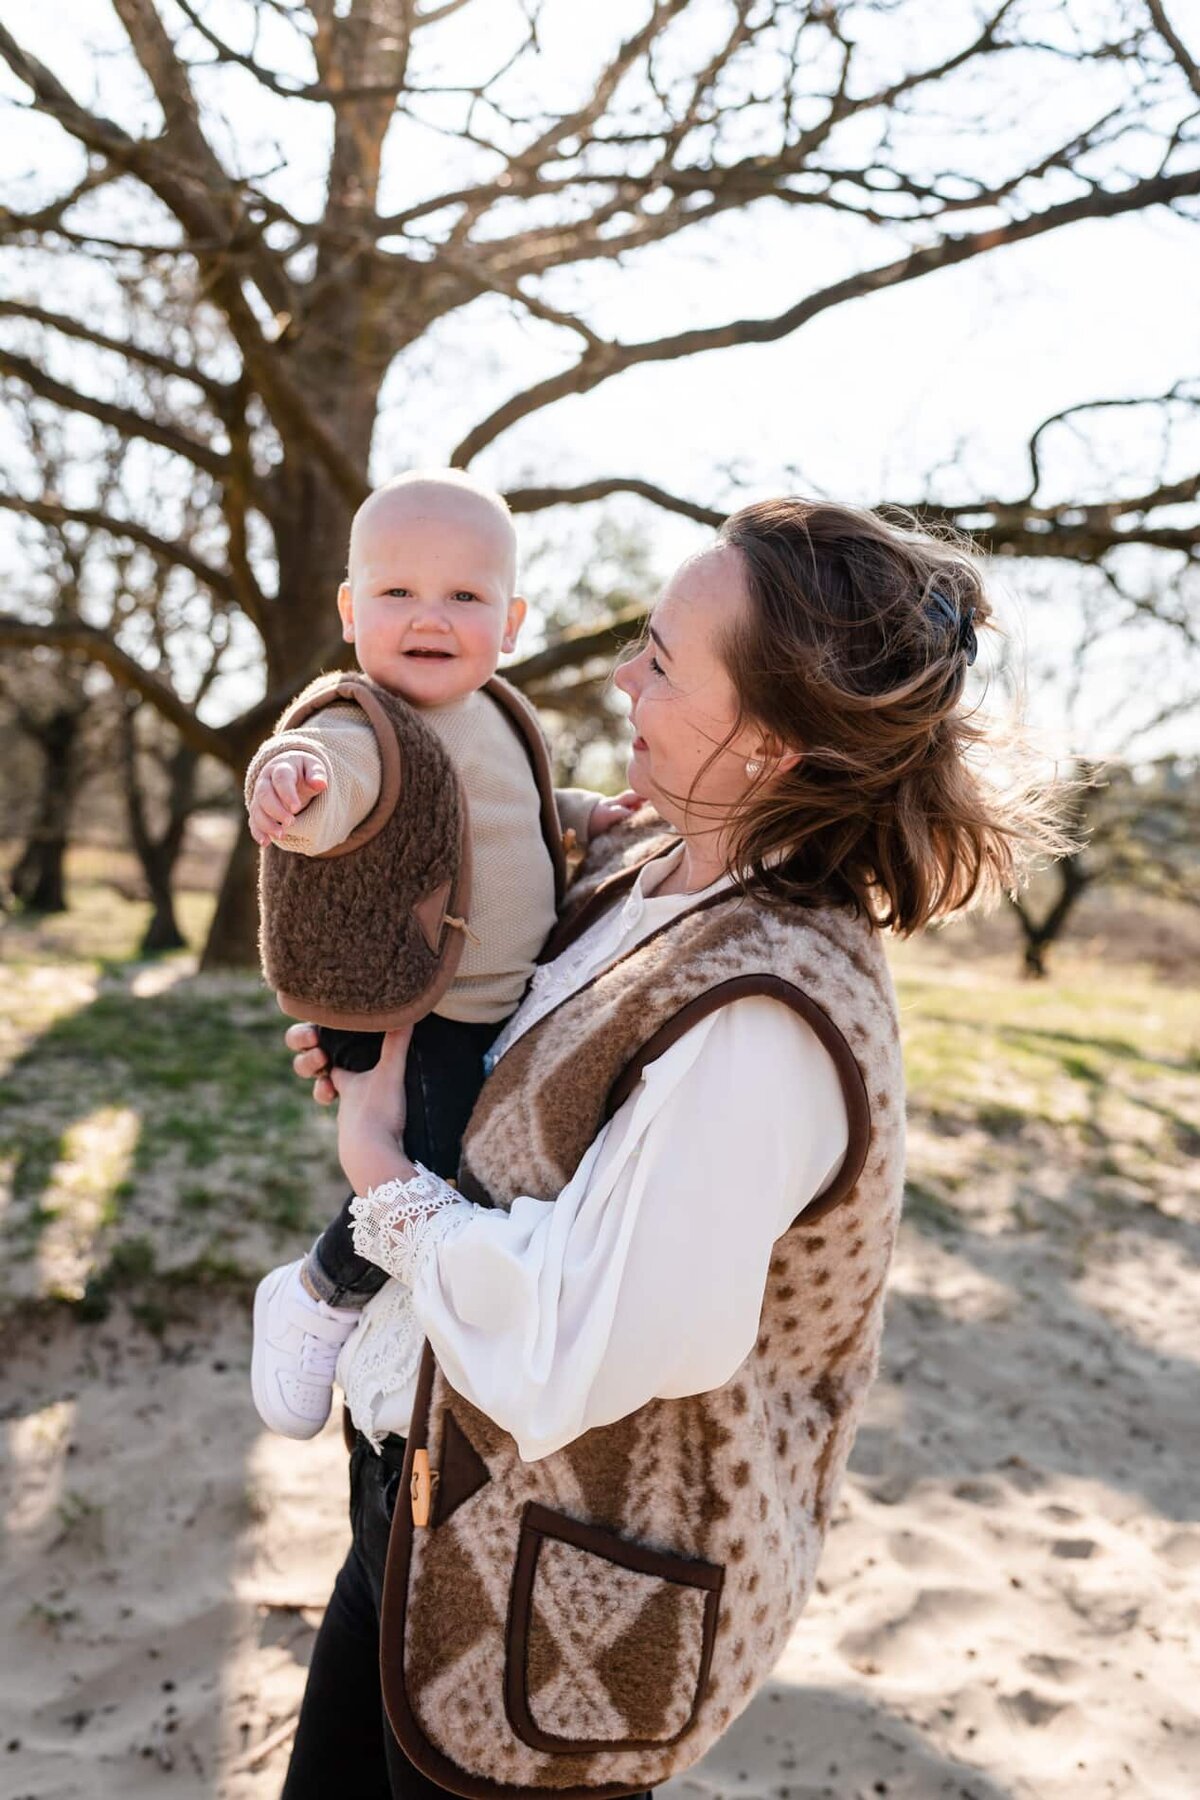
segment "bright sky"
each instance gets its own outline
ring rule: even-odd
[[[1019,495],[1027,484],[1026,437],[1042,417],[1081,400],[1161,393],[1200,363],[1195,295],[1200,268],[1198,225],[1162,211],[1137,218],[1084,224],[830,311],[779,344],[719,352],[632,372],[520,424],[479,457],[476,470],[501,485],[634,474],[716,506],[790,488],[859,502]],[[702,229],[619,268],[602,262],[554,277],[544,295],[561,306],[580,304],[598,330],[635,340],[731,317],[769,315],[848,271],[892,259],[898,244],[852,220],[774,204]],[[1171,638],[1153,627],[1097,645],[1080,707],[1065,720],[1060,666],[1083,627],[1071,568],[1006,562],[997,569],[1002,617],[1029,661],[1031,716],[1058,749],[1118,750],[1133,722],[1196,678]],[[373,461],[378,477],[409,463],[443,461],[465,431],[507,395],[575,358],[575,338],[514,317],[509,302],[485,300],[447,322],[390,376]],[[985,168],[1067,135],[1074,119],[1101,108],[1113,71],[1081,84],[975,83],[945,106],[939,143],[927,125],[921,147],[936,166]],[[96,0],[59,0],[47,10],[0,3],[0,17],[84,99],[102,104],[130,129],[152,128],[155,112],[131,83],[125,58],[94,55],[123,41]],[[327,139],[323,110],[268,100],[249,77],[220,75],[220,99],[242,167],[261,170],[282,161],[275,190],[303,214],[317,207]],[[1051,479],[1042,496],[1099,499],[1149,486],[1160,477],[1162,443],[1148,411],[1110,414],[1087,447],[1062,430],[1046,447]],[[645,0],[614,0],[601,9],[552,0],[545,13],[536,97],[569,96],[605,50],[645,16]],[[436,35],[446,81],[467,82],[498,58],[518,12],[505,0],[478,0]],[[398,130],[393,136],[385,205],[400,205],[468,174],[460,147],[443,135]],[[21,177],[14,203],[26,204],[72,164],[56,128],[27,118],[0,133],[0,177]],[[563,573],[586,560],[593,509],[519,521],[530,544],[552,535]],[[652,535],[655,564],[664,572],[705,534],[634,501],[615,509]],[[921,5],[923,62],[973,33],[976,8]],[[1137,756],[1200,748],[1200,720],[1193,715],[1137,742]],[[867,39],[882,72],[907,55],[899,35],[911,5]],[[1200,429],[1180,430],[1165,467],[1174,475],[1197,466]],[[1156,146],[1138,139],[1121,147],[1125,174],[1143,173]],[[1107,10],[1095,0],[1048,7],[1046,29],[1066,29],[1071,12]],[[206,15],[220,29],[246,16],[240,0],[213,0]],[[689,29],[703,35],[724,11],[712,0]],[[1152,578],[1170,581],[1176,571],[1163,558]],[[967,127],[983,110],[987,142]],[[428,104],[449,120],[456,100]]]

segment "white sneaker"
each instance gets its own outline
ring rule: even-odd
[[[339,1351],[362,1317],[359,1310],[334,1308],[311,1296],[301,1282],[302,1259],[271,1271],[258,1285],[255,1298],[251,1381],[254,1403],[263,1422],[276,1433],[303,1440],[318,1433],[330,1416],[334,1373]]]

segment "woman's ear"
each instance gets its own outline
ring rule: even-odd
[[[775,739],[768,739],[751,751],[751,756],[757,761],[767,767],[773,776],[791,772],[803,759],[804,751],[786,745]]]
[[[354,642],[354,627],[352,593],[349,581],[343,581],[338,588],[337,605],[342,624],[344,642]]]
[[[527,603],[523,597],[515,596],[509,602],[501,648],[504,653],[510,653],[514,650],[520,630],[527,614]]]

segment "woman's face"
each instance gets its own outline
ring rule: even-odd
[[[749,603],[740,552],[727,545],[718,545],[687,560],[667,585],[650,618],[648,640],[635,658],[619,667],[613,680],[631,701],[631,721],[635,734],[628,777],[631,788],[652,804],[667,822],[687,834],[713,830],[736,809],[752,784],[746,769],[747,758],[762,757],[763,733],[750,721],[705,770],[705,765],[732,732],[738,717],[737,695],[718,648],[723,637]],[[691,795],[691,809],[682,802]]]

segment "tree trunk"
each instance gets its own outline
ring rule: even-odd
[[[1017,916],[1024,940],[1022,971],[1026,979],[1045,979],[1048,973],[1047,956],[1050,947],[1063,934],[1071,912],[1094,877],[1084,868],[1081,854],[1076,853],[1064,857],[1054,864],[1053,873],[1059,883],[1059,895],[1042,920],[1035,920],[1021,900],[1010,898],[1010,903]]]
[[[275,692],[293,682],[298,690],[323,642],[330,646],[330,667],[338,648],[337,590],[345,570],[352,507],[324,478],[320,470],[294,461],[275,472],[272,524],[279,549],[279,592],[264,630],[267,692]],[[202,969],[258,965],[257,849],[243,822],[223,878],[208,940],[201,958]],[[348,423],[346,402],[336,415],[342,440],[366,460],[376,389],[354,395],[354,426]],[[245,767],[262,739],[240,745]]]
[[[153,857],[143,865],[152,904],[152,914],[140,944],[140,953],[147,955],[185,947],[186,941],[179,927],[175,914],[171,881],[174,858]]]
[[[1047,944],[1044,938],[1039,935],[1026,938],[1023,957],[1023,974],[1028,979],[1045,979],[1047,974],[1045,959]]]
[[[74,752],[82,714],[76,709],[64,709],[54,714],[35,734],[42,756],[42,777],[37,814],[24,849],[11,874],[10,885],[14,898],[27,910],[42,913],[62,912],[67,908],[64,867],[75,774]]]
[[[200,966],[203,970],[252,967],[257,964],[258,907],[257,902],[258,849],[243,820],[227,867]]]
[[[178,743],[166,763],[168,781],[166,825],[157,838],[150,828],[145,796],[139,776],[136,719],[141,702],[127,697],[121,714],[120,727],[126,803],[131,839],[142,869],[152,904],[152,914],[139,947],[144,955],[186,946],[174,912],[172,881],[188,818],[194,807],[199,753],[185,742]]]
[[[31,836],[11,874],[10,883],[13,896],[25,910],[45,914],[61,912],[67,909],[63,866],[67,844],[64,836],[40,837],[36,831]]]

